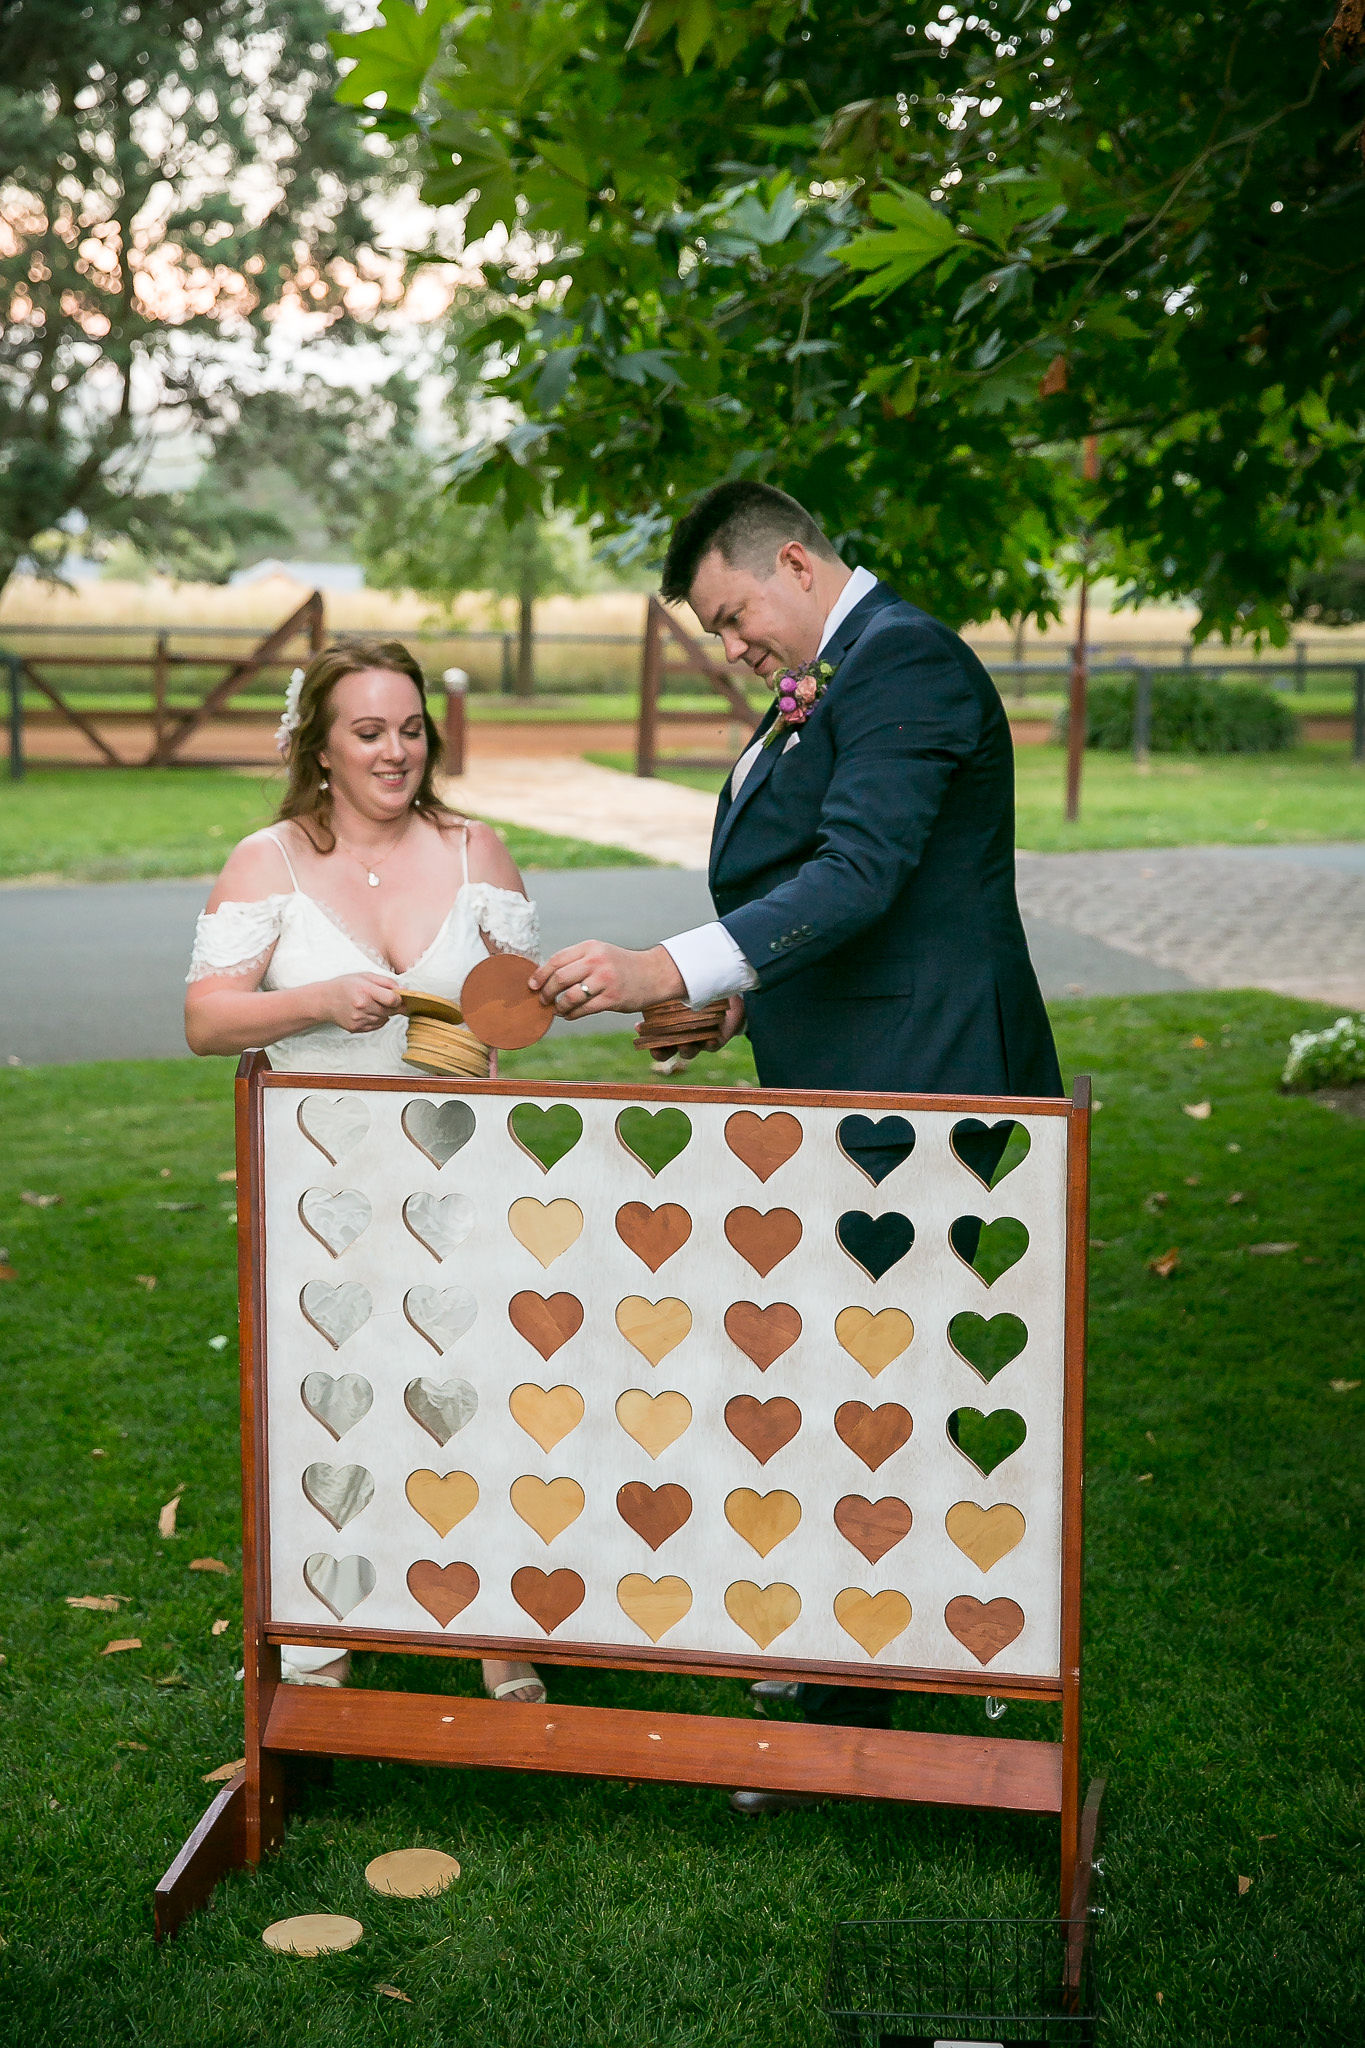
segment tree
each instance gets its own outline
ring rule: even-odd
[[[1283,636],[1291,579],[1358,487],[1364,458],[1365,186],[1355,142],[1365,116],[1365,77],[1322,47],[1329,23],[1270,0],[1212,0],[1195,11],[1172,0],[983,0],[915,11],[873,0],[569,0],[465,8],[447,35],[454,0],[387,0],[383,24],[335,44],[355,65],[341,90],[385,134],[420,136],[430,201],[464,209],[467,241],[502,229],[507,252],[484,265],[483,385],[516,403],[518,422],[467,467],[463,492],[519,511],[543,500],[588,512],[647,549],[679,506],[721,474],[769,474],[812,503],[842,545],[956,621],[1050,607],[1048,568],[1084,526],[1134,598],[1198,594],[1204,629]],[[1101,436],[1100,477],[1087,486],[1073,454],[1089,432]]]
[[[0,181],[5,197],[0,255],[0,589],[25,554],[58,562],[72,524],[86,523],[96,536],[204,532],[209,504],[147,489],[148,462],[165,436],[188,433],[207,450],[240,421],[243,396],[261,388],[271,323],[284,310],[305,330],[352,341],[389,286],[364,203],[394,169],[391,146],[362,134],[334,100],[338,72],[326,38],[337,17],[322,0],[4,0],[0,7]]]

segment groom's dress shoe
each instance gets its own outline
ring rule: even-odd
[[[780,1703],[787,1704],[796,1702],[800,1693],[799,1683],[774,1680],[762,1680],[752,1683],[749,1689],[751,1698],[760,1712],[765,1711],[767,1706]]]
[[[819,1796],[776,1790],[739,1789],[731,1793],[729,1803],[732,1812],[748,1817],[754,1817],[784,1812],[819,1804]]]

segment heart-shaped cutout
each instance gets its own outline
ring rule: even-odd
[[[515,1106],[508,1116],[508,1129],[515,1143],[534,1160],[543,1172],[547,1172],[574,1148],[582,1136],[583,1124],[580,1112],[571,1103],[559,1102],[546,1107],[527,1102]]]
[[[945,1621],[950,1631],[982,1665],[987,1664],[1019,1636],[1025,1624],[1024,1611],[1012,1600],[1000,1597],[985,1604],[971,1596],[962,1595],[950,1601],[945,1610]]]
[[[1000,1503],[986,1509],[972,1502],[959,1502],[949,1509],[945,1517],[945,1528],[950,1539],[984,1574],[1020,1543],[1027,1531],[1024,1515],[1012,1505]]]
[[[297,1120],[300,1130],[334,1166],[365,1137],[370,1127],[370,1113],[365,1104],[354,1095],[342,1094],[335,1096],[307,1096],[298,1105]]]
[[[582,1397],[574,1387],[562,1384],[547,1390],[528,1382],[516,1388],[509,1397],[509,1410],[517,1424],[548,1453],[581,1422],[585,1411]]]
[[[407,1385],[404,1395],[405,1405],[412,1416],[442,1447],[472,1419],[477,1410],[478,1398],[475,1389],[467,1381],[457,1378],[441,1383],[418,1377]]]
[[[798,1311],[790,1304],[776,1303],[764,1308],[750,1301],[733,1303],[726,1311],[724,1325],[727,1335],[760,1371],[765,1371],[796,1342],[802,1331],[802,1320]]]
[[[441,1289],[424,1284],[410,1288],[404,1296],[403,1309],[406,1319],[437,1352],[442,1354],[471,1328],[477,1316],[477,1303],[473,1294],[460,1286]]]
[[[802,1235],[802,1223],[794,1212],[780,1207],[764,1214],[752,1208],[742,1207],[729,1212],[725,1220],[725,1234],[734,1249],[761,1277],[765,1277],[797,1247]]]
[[[616,1122],[616,1131],[621,1144],[652,1176],[656,1176],[686,1148],[692,1136],[692,1121],[678,1108],[668,1106],[652,1113],[637,1104],[622,1111]]]
[[[551,1633],[581,1605],[586,1595],[585,1581],[574,1571],[561,1569],[548,1574],[536,1567],[523,1567],[512,1575],[511,1590],[516,1603],[547,1633]]]
[[[403,1222],[410,1233],[439,1263],[470,1237],[476,1220],[473,1201],[463,1193],[452,1193],[443,1196],[421,1191],[408,1197],[402,1207]]]
[[[516,1294],[508,1304],[509,1319],[516,1330],[547,1360],[575,1335],[583,1323],[584,1313],[581,1303],[570,1293],[558,1293],[546,1298],[529,1291]]]
[[[690,1237],[692,1225],[688,1212],[677,1204],[664,1204],[654,1210],[639,1201],[622,1205],[616,1216],[617,1233],[630,1250],[644,1262],[655,1273]]]
[[[472,1475],[457,1470],[442,1476],[426,1467],[410,1474],[405,1485],[405,1494],[410,1506],[443,1538],[471,1512],[479,1500],[479,1487]]]
[[[763,1182],[795,1155],[803,1141],[803,1129],[798,1119],[786,1112],[772,1112],[765,1116],[751,1111],[739,1111],[728,1118],[725,1127],[725,1141],[730,1150]]]
[[[847,1255],[866,1272],[870,1279],[877,1281],[909,1252],[915,1241],[914,1225],[905,1217],[893,1211],[875,1218],[865,1212],[849,1211],[839,1217],[836,1227],[836,1238]]]
[[[508,1212],[508,1224],[514,1236],[546,1269],[577,1240],[583,1230],[583,1214],[577,1204],[565,1197],[543,1204],[534,1198],[524,1197],[513,1202]]]
[[[369,1559],[354,1555],[339,1559],[326,1553],[316,1553],[307,1558],[303,1567],[303,1576],[308,1589],[341,1621],[372,1592],[377,1580],[376,1570]]]
[[[957,1158],[988,1190],[997,1186],[1027,1157],[1031,1142],[1027,1127],[1010,1118],[989,1126],[977,1118],[968,1118],[955,1123],[950,1134],[950,1145]]]
[[[725,1418],[727,1429],[763,1465],[796,1436],[801,1426],[801,1412],[794,1401],[781,1396],[762,1401],[751,1395],[734,1396],[726,1405]]]
[[[916,1142],[914,1128],[904,1116],[891,1115],[875,1120],[865,1115],[857,1114],[842,1119],[837,1128],[837,1141],[842,1152],[874,1185],[878,1185],[910,1158]]]
[[[912,1618],[912,1604],[904,1594],[889,1588],[873,1594],[859,1588],[846,1588],[834,1597],[833,1610],[839,1626],[873,1658],[908,1627]]]
[[[964,1216],[955,1220],[949,1229],[949,1241],[953,1250],[988,1288],[1025,1256],[1029,1242],[1029,1234],[1025,1225],[1016,1218],[1002,1217],[988,1223],[975,1216]]]
[[[801,1598],[794,1587],[779,1582],[762,1589],[753,1582],[741,1581],[732,1584],[725,1593],[725,1608],[736,1625],[763,1650],[796,1622],[801,1612]]]
[[[302,1223],[335,1259],[363,1234],[372,1220],[372,1206],[362,1191],[347,1189],[331,1192],[321,1189],[309,1189],[301,1196],[298,1207]]]
[[[843,1537],[873,1565],[904,1539],[911,1529],[913,1521],[912,1511],[904,1501],[890,1495],[873,1503],[861,1495],[847,1495],[838,1502],[833,1512],[834,1523]]]
[[[663,1577],[654,1582],[642,1574],[628,1574],[618,1583],[617,1600],[622,1610],[655,1644],[689,1612],[692,1605],[692,1591],[685,1581],[677,1577]]]
[[[907,1350],[914,1336],[914,1325],[910,1316],[900,1309],[888,1308],[876,1313],[863,1307],[851,1306],[841,1311],[835,1321],[835,1334],[840,1345],[874,1378]]]
[[[1023,1350],[1028,1340],[1027,1327],[1018,1316],[1002,1313],[988,1319],[974,1312],[961,1312],[951,1319],[948,1326],[949,1339],[955,1351],[987,1382],[1014,1360]]]
[[[406,1576],[407,1587],[414,1599],[444,1628],[471,1604],[479,1590],[479,1577],[473,1565],[455,1561],[442,1567],[431,1560],[418,1560],[411,1565]]]
[[[374,1496],[375,1483],[371,1472],[357,1464],[338,1466],[320,1462],[308,1465],[302,1476],[302,1489],[311,1504],[339,1531],[367,1508]]]
[[[689,1428],[692,1418],[691,1404],[681,1393],[669,1391],[653,1396],[641,1390],[629,1389],[620,1396],[615,1405],[615,1412],[621,1427],[655,1460]]]
[[[335,1285],[321,1281],[309,1281],[300,1292],[300,1307],[305,1318],[336,1351],[364,1325],[372,1313],[373,1304],[369,1289],[356,1282],[346,1282]]]
[[[617,1495],[617,1511],[623,1521],[655,1551],[689,1521],[693,1506],[691,1496],[682,1486],[670,1483],[654,1488],[637,1481],[622,1486]]]
[[[983,1476],[987,1476],[1016,1451],[1025,1440],[1027,1432],[1023,1417],[1009,1408],[984,1413],[973,1407],[963,1407],[953,1412],[948,1421],[948,1436]]]
[[[475,1115],[469,1103],[457,1098],[446,1098],[440,1101],[419,1098],[409,1101],[402,1112],[401,1123],[406,1136],[438,1169],[443,1168],[453,1156],[469,1142],[475,1132]]]
[[[675,1298],[665,1297],[657,1303],[651,1303],[643,1297],[628,1296],[618,1305],[615,1318],[618,1329],[630,1344],[653,1366],[657,1367],[663,1358],[685,1340],[692,1328],[692,1315],[685,1303]]]
[[[798,1498],[782,1489],[760,1495],[749,1487],[733,1490],[727,1497],[724,1506],[725,1518],[745,1542],[761,1556],[765,1556],[794,1531],[801,1521],[802,1511]]]
[[[336,1377],[320,1372],[307,1374],[301,1386],[301,1398],[306,1408],[338,1441],[368,1413],[373,1401],[373,1390],[369,1381],[357,1374],[347,1374]]]
[[[860,1401],[850,1401],[841,1405],[835,1413],[835,1429],[840,1438],[869,1469],[875,1471],[909,1441],[913,1430],[913,1420],[909,1412],[898,1403],[889,1403],[873,1408]]]
[[[585,1503],[583,1488],[571,1478],[563,1477],[545,1481],[533,1475],[525,1475],[512,1482],[509,1497],[514,1511],[548,1546],[582,1514]]]

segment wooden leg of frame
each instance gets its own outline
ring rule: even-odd
[[[247,1860],[245,1845],[245,1773],[240,1773],[222,1787],[156,1887],[154,1898],[154,1930],[157,1943],[173,1938],[185,1920],[205,1904],[218,1880],[231,1870],[243,1867]]]
[[[263,1748],[262,1739],[266,1719],[280,1684],[280,1651],[262,1641],[256,1647],[256,1670],[251,1669],[252,1648],[248,1644],[245,1709],[245,1859],[253,1867],[278,1847],[282,1838],[286,1807],[286,1778],[283,1758]]]
[[[1097,1778],[1090,1781],[1080,1819],[1079,1842],[1072,1887],[1066,1911],[1067,1925],[1066,1988],[1068,2008],[1073,2011],[1080,2009],[1086,1946],[1088,1937],[1090,1893],[1099,1836],[1102,1802],[1106,1780]]]

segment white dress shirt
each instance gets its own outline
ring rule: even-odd
[[[725,996],[742,993],[757,986],[758,975],[722,923],[713,921],[662,942],[683,977],[689,1004],[696,1009]],[[826,618],[819,643],[816,659],[847,615],[877,585],[877,579],[865,567],[854,568]],[[738,759],[730,774],[730,795],[733,803],[762,749],[763,740],[755,740]],[[799,735],[795,731],[785,744],[790,746]]]

